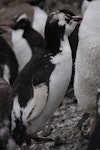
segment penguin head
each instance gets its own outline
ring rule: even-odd
[[[26,4],[27,3],[33,6],[37,6],[43,9],[45,4],[46,0],[26,0]]]
[[[67,10],[59,10],[54,12],[53,12],[49,14],[46,22],[45,30],[45,34],[46,48],[50,50],[51,52],[53,49],[53,53],[55,54],[59,52],[58,51],[60,47],[60,41],[63,40],[64,36],[66,35],[68,37],[74,29],[76,25],[82,18],[78,16],[76,16],[71,12]],[[55,53],[54,52],[55,49]]]
[[[82,20],[82,16],[77,16],[72,12],[68,10],[64,9],[60,10],[61,13],[64,13],[65,25],[65,31],[67,36],[69,36],[74,30],[77,24]],[[59,25],[61,21],[62,22],[60,19],[59,23]]]
[[[22,14],[20,15],[14,16],[12,20],[13,21],[2,23],[1,22],[0,26],[7,26],[14,30],[20,30],[18,29],[25,30],[31,27],[31,24],[29,20],[28,19],[27,15],[26,14]]]
[[[13,19],[13,22],[12,22],[10,27],[14,30],[23,29],[24,30],[30,27],[31,25],[30,21],[28,19],[26,14],[22,14],[22,15],[15,16]]]
[[[53,37],[53,34],[57,35],[57,37],[62,38],[63,38],[63,37],[65,33],[65,31],[68,36],[72,33],[76,26],[79,21],[82,20],[82,17],[78,16],[75,16],[72,12],[68,10],[63,9],[55,12],[50,13],[50,15],[48,16],[45,28],[45,38],[49,35],[47,34],[52,34]]]

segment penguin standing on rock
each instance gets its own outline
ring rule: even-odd
[[[49,15],[46,23],[45,32],[45,37],[46,45],[44,49],[35,54],[23,69],[20,73],[16,81],[13,86],[13,105],[11,115],[11,128],[13,136],[16,141],[17,144],[21,144],[28,139],[33,135],[42,130],[48,120],[57,108],[63,99],[71,78],[72,68],[72,60],[71,49],[69,44],[68,37],[74,29],[77,24],[82,18],[79,16],[74,16],[73,13],[67,10],[59,10],[61,11],[54,12]]]
[[[7,26],[11,28],[12,29],[11,34],[12,42],[12,46],[18,62],[19,68],[18,67],[19,72],[21,71],[26,64],[31,59],[32,55],[33,55],[37,52],[39,51],[35,51],[37,50],[33,48],[35,47],[44,48],[45,44],[45,42],[43,38],[38,32],[33,29],[29,20],[28,19],[26,14],[21,14],[23,15],[19,15],[14,18],[12,22],[5,23],[1,23],[2,26]]]
[[[46,0],[26,0],[26,2],[32,6],[33,6],[34,11],[33,16],[33,20],[32,25],[33,29],[34,29],[39,32],[42,36],[43,38],[44,36],[45,26],[47,18],[47,11]]]
[[[17,60],[14,53],[12,49],[6,41],[1,35],[0,38],[0,77],[4,79],[9,83],[12,85],[14,82],[18,74],[18,65]],[[0,34],[6,33],[4,32],[6,31],[0,28]]]
[[[96,103],[95,99],[97,91],[97,90],[100,86],[100,14],[100,1],[98,0],[93,0],[89,5],[84,15],[83,20],[80,27],[79,32],[79,41],[77,53],[76,57],[75,70],[75,76],[74,89],[75,95],[78,101],[79,109],[94,115],[96,110]]]

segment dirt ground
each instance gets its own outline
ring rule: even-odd
[[[32,145],[28,146],[24,144],[23,145],[20,149],[19,147],[18,150],[86,150],[87,144],[88,141],[82,137],[80,131],[77,127],[78,120],[79,120],[83,113],[84,112],[79,112],[77,109],[77,104],[73,104],[73,96],[70,98],[66,97],[63,101],[62,104],[56,111],[52,116],[50,120],[48,121],[44,130],[39,133],[38,134],[42,136],[49,136],[53,138],[54,138],[54,142],[38,142],[32,141]],[[12,17],[21,13],[26,13],[29,17],[32,22],[33,8],[25,3],[24,4],[24,0],[18,0],[14,1],[10,0],[1,0],[0,3],[0,22],[8,21],[13,18]],[[80,10],[78,6],[78,0],[48,0],[47,3],[49,7],[50,11],[64,7],[69,9],[73,11],[76,14],[80,14]],[[11,45],[10,38],[10,34],[8,33],[3,36],[8,40],[8,41]]]

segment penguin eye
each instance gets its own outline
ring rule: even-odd
[[[66,16],[65,19],[66,22],[69,23],[71,19],[72,18],[70,18]]]

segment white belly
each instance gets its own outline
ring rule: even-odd
[[[12,31],[12,39],[13,49],[17,59],[19,67],[19,73],[22,69],[31,58],[32,56],[32,51],[29,45],[26,40],[22,37],[23,33],[23,30],[19,30],[15,31]]]
[[[36,133],[40,131],[44,126],[46,122],[57,108],[63,99],[66,91],[68,87],[70,81],[72,69],[72,64],[71,53],[70,51],[68,56],[67,54],[64,59],[63,56],[61,57],[63,58],[61,64],[59,63],[61,62],[59,62],[54,70],[51,75],[50,80],[49,91],[49,95],[46,106],[45,107],[43,111],[38,118],[34,119],[32,123],[31,128],[28,128],[27,132],[28,134],[32,133]],[[58,58],[56,60],[59,59],[59,55],[58,57],[57,55]],[[53,61],[55,62],[55,60]],[[61,58],[60,59],[61,61]]]

